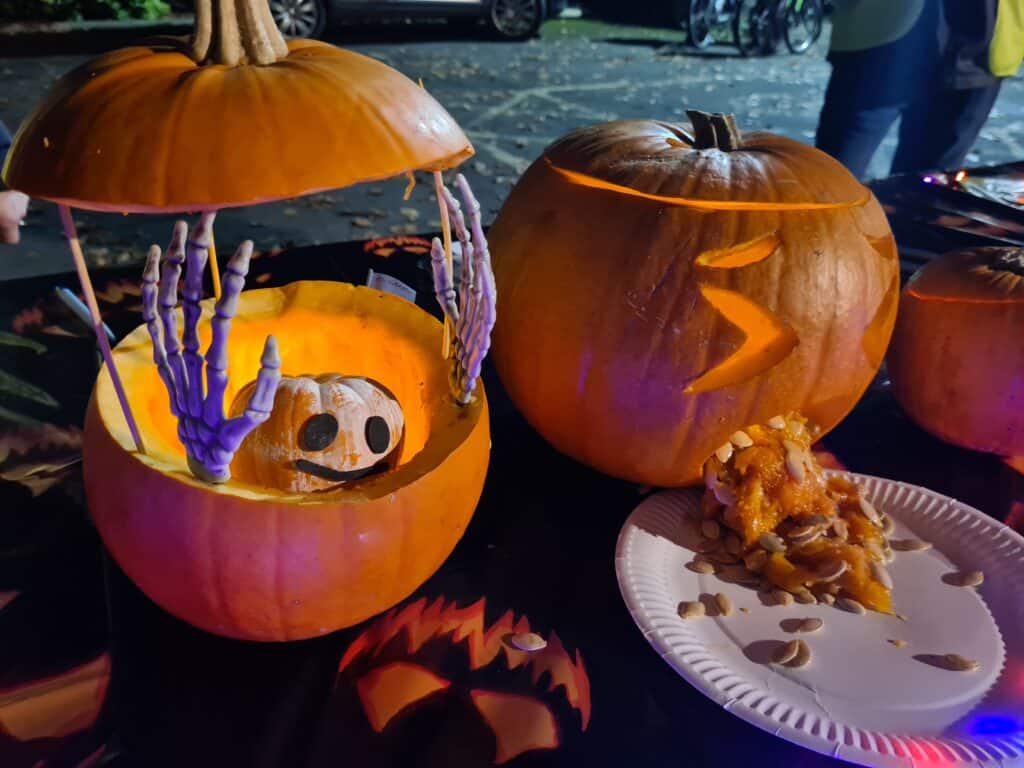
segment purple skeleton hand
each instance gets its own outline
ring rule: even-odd
[[[448,268],[441,239],[435,238],[432,243],[431,255],[436,297],[455,332],[454,365],[451,382],[454,397],[460,405],[467,405],[471,400],[483,361],[489,349],[491,332],[496,318],[496,290],[487,243],[480,221],[480,207],[464,177],[460,173],[455,180],[467,211],[465,219],[461,205],[448,190],[442,187],[444,202],[461,248],[461,274],[457,293],[452,275]]]
[[[235,418],[225,419],[224,398],[227,385],[227,342],[232,319],[237,312],[239,295],[243,289],[253,243],[245,241],[230,260],[222,280],[222,297],[217,301],[212,322],[212,338],[205,357],[199,352],[198,325],[201,313],[202,279],[208,257],[214,213],[205,213],[187,238],[186,222],[177,222],[160,274],[160,248],[154,245],[150,249],[143,277],[142,292],[143,314],[153,345],[153,360],[169,393],[171,413],[178,419],[178,436],[186,450],[189,468],[196,477],[206,482],[220,483],[230,479],[229,464],[244,438],[269,417],[280,378],[280,361],[275,338],[268,337],[264,347],[256,386],[244,412]],[[184,327],[181,343],[178,338],[176,317],[177,293],[183,262],[188,264],[182,289]],[[203,377],[204,363],[206,371],[205,393]]]

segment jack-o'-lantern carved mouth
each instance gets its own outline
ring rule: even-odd
[[[330,481],[340,482],[349,482],[387,471],[389,466],[386,460],[382,460],[371,466],[347,471],[338,470],[304,459],[299,459],[294,462],[294,467],[297,471]]]

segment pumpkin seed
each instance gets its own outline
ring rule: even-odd
[[[859,506],[862,513],[871,523],[878,527],[882,527],[882,520],[874,506],[866,499],[861,496],[858,500]]]
[[[811,660],[811,653],[810,648],[803,640],[797,640],[798,646],[797,652],[792,660],[787,665],[794,668],[799,668],[807,665]]]
[[[834,605],[835,601],[835,596],[827,592],[825,592],[818,595],[818,603],[830,606]]]
[[[706,615],[706,609],[704,604],[698,600],[691,602],[684,602],[679,605],[679,617],[685,620],[702,617]]]
[[[730,487],[718,484],[714,487],[713,492],[716,499],[724,506],[731,506],[735,504],[736,500],[735,492]]]
[[[882,527],[883,533],[887,536],[891,536],[894,532],[895,528],[895,524],[893,519],[888,515],[883,515],[883,522]]]
[[[527,652],[536,652],[544,649],[547,645],[547,641],[540,636],[534,633],[526,632],[528,633],[519,633],[512,635],[509,639],[509,643],[519,650]]]
[[[782,539],[778,535],[773,532],[765,532],[759,538],[759,545],[764,549],[773,553],[781,553],[786,551],[786,546]]]
[[[893,582],[891,576],[886,568],[882,564],[875,562],[871,562],[870,567],[873,578],[884,587],[890,591],[893,587]]]
[[[728,596],[723,593],[715,593],[715,599],[719,612],[723,616],[727,616],[731,615],[733,608],[732,604]]]
[[[967,572],[961,572],[953,574],[951,580],[955,585],[963,587],[977,587],[984,583],[984,574],[980,571],[969,571]]]
[[[822,566],[818,570],[817,574],[821,581],[828,582],[833,582],[840,578],[848,569],[848,565],[845,560],[829,560]]]
[[[721,546],[721,542],[717,540],[705,539],[697,544],[695,547],[696,551],[702,554],[707,554],[718,551]]]
[[[795,599],[793,595],[787,591],[781,589],[777,589],[772,591],[773,596],[776,604],[783,606],[789,606],[793,604]]]
[[[793,640],[786,643],[775,650],[772,655],[772,661],[778,664],[787,664],[796,657],[800,650],[801,640]]]
[[[851,598],[842,597],[837,600],[837,606],[845,611],[859,615],[863,615],[866,614],[866,608],[859,602]]]
[[[801,588],[793,593],[795,601],[802,604],[814,604],[817,602],[817,598],[807,588]]]
[[[734,534],[728,534],[725,538],[724,544],[726,551],[731,554],[738,555],[742,554],[743,547],[742,543],[738,537]]]
[[[939,663],[946,669],[953,671],[975,671],[980,667],[979,663],[958,654],[945,654],[938,659]]]
[[[849,530],[848,524],[844,518],[836,518],[832,523],[832,527],[837,537],[843,540],[848,540]]]
[[[819,631],[823,628],[824,624],[823,620],[819,618],[806,618],[801,622],[797,628],[797,631],[805,633],[814,633]]]
[[[726,552],[719,551],[719,552],[710,553],[708,557],[711,561],[720,565],[736,565],[741,562],[739,558]]]
[[[706,560],[697,560],[687,563],[687,567],[693,572],[704,575],[714,574],[716,570],[715,565]]]
[[[717,521],[713,520],[703,520],[701,524],[701,531],[706,538],[713,540],[719,539],[721,535],[721,528]]]
[[[734,446],[740,449],[751,447],[754,443],[754,442],[747,433],[741,430],[738,430],[731,435],[729,439]]]
[[[917,551],[924,551],[932,549],[932,543],[916,539],[895,539],[889,543],[893,550],[908,552]]]
[[[786,420],[780,414],[771,418],[767,421],[767,425],[772,429],[781,430],[785,429],[786,425]]]
[[[875,560],[885,560],[885,552],[881,545],[873,539],[868,539],[863,542],[864,549],[874,556]]]
[[[729,461],[733,454],[733,445],[730,443],[726,443],[718,448],[715,452],[715,456],[720,462],[724,464]]]
[[[803,450],[795,443],[786,439],[783,443],[786,450],[785,462],[787,471],[793,480],[798,483],[802,483],[806,477]]]
[[[750,571],[759,572],[763,569],[769,557],[768,552],[762,549],[752,551],[744,557],[744,564]]]
[[[815,514],[800,519],[800,524],[810,526],[823,526],[828,525],[831,521],[831,519],[819,514]]]
[[[815,537],[815,535],[820,533],[820,527],[816,525],[811,524],[809,525],[800,525],[793,528],[787,533],[787,538],[793,541],[809,540]]]

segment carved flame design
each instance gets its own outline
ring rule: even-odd
[[[407,654],[415,654],[428,640],[450,635],[452,643],[465,643],[471,671],[494,663],[499,655],[504,655],[508,669],[527,667],[535,685],[546,672],[549,676],[548,692],[561,687],[570,706],[580,713],[582,729],[587,730],[591,711],[590,684],[579,650],[571,657],[554,631],[547,637],[547,647],[538,652],[528,653],[509,647],[503,640],[508,634],[530,632],[531,628],[527,618],[508,611],[488,628],[485,623],[485,598],[463,608],[448,602],[442,597],[429,603],[425,597],[381,618],[353,641],[339,663],[340,673],[362,656],[372,657],[396,638],[404,636]]]

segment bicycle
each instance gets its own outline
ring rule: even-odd
[[[803,54],[817,41],[821,34],[824,14],[821,0],[739,0],[738,7],[732,19],[734,38],[737,47],[743,55],[769,55],[776,52],[781,38],[791,54]]]
[[[733,25],[734,19],[742,4],[742,0],[689,0],[686,9],[686,16],[689,42],[694,47],[703,49],[708,47],[715,42],[714,28],[720,26],[727,27]]]

